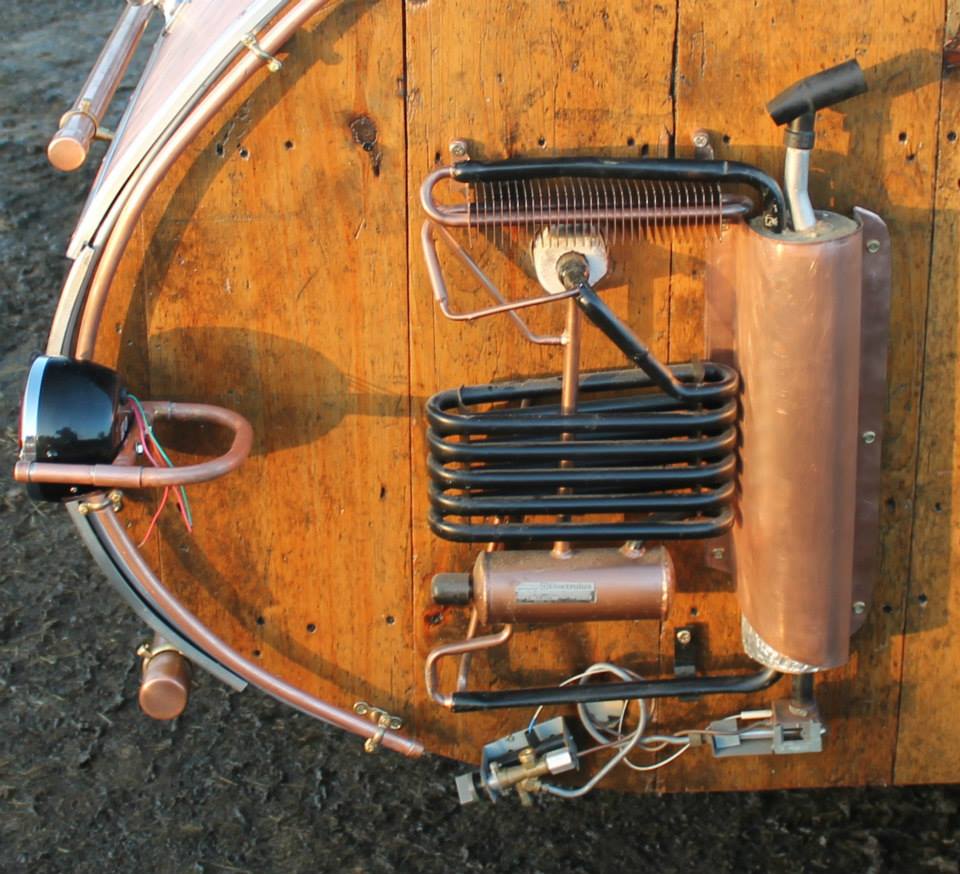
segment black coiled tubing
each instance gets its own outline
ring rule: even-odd
[[[560,540],[693,539],[713,537],[731,527],[736,465],[738,373],[727,366],[708,362],[700,365],[675,365],[668,369],[689,396],[679,399],[663,391],[640,369],[588,373],[580,379],[580,404],[572,416],[560,413],[561,378],[535,379],[453,389],[434,395],[427,403],[431,510],[429,520],[434,534],[453,541],[515,543]],[[627,517],[617,522],[596,517],[614,515]]]

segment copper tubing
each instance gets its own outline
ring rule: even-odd
[[[112,99],[129,66],[155,7],[153,1],[140,5],[127,5],[107,41],[72,107],[60,120],[60,128],[48,145],[47,154],[52,166],[63,171],[75,171],[86,161],[89,149]]]
[[[214,116],[265,61],[256,54],[237,48],[241,53],[237,61],[200,100],[145,168],[126,197],[121,195],[122,203],[116,213],[107,217],[106,223],[115,222],[102,246],[102,252],[89,287],[77,335],[74,357],[82,360],[91,358],[95,349],[96,338],[110,286],[121,258],[147,201],[173,164]],[[274,55],[304,22],[329,4],[332,0],[302,0],[256,38],[264,52]],[[51,337],[52,354],[70,354],[56,338]]]
[[[514,311],[574,297],[578,293],[576,289],[556,294],[550,294],[508,303],[498,289],[475,262],[468,253],[444,227],[430,220],[425,220],[421,232],[421,240],[425,261],[435,300],[445,317],[455,321],[469,321],[503,313],[510,314],[531,342],[548,345],[560,345],[563,338],[535,336]],[[447,288],[438,256],[434,235],[436,231],[454,254],[481,282],[498,303],[497,305],[465,313],[457,313],[450,309]]]
[[[731,284],[736,288],[734,354],[742,379],[741,469],[739,510],[733,533],[738,598],[745,619],[743,641],[749,656],[777,670],[793,673],[825,669],[845,664],[849,656],[858,445],[858,399],[860,359],[862,236],[859,224],[836,214],[819,213],[815,232],[774,235],[757,230],[755,225],[734,228],[731,240],[736,262]]]
[[[443,694],[438,687],[438,664],[441,659],[459,655],[468,655],[504,644],[512,637],[512,625],[505,625],[498,633],[476,637],[469,637],[463,640],[437,646],[428,654],[425,664],[425,681],[427,692],[436,703],[450,709],[453,705],[453,698],[451,694]],[[465,687],[466,679],[466,670],[462,670],[458,676],[458,691]]]
[[[186,658],[159,635],[155,635],[152,644],[144,648],[141,681],[138,697],[139,704],[144,714],[155,720],[165,721],[180,717],[188,702],[191,685],[191,665]]]
[[[91,465],[20,461],[15,464],[14,480],[24,483],[50,483],[126,489],[134,489],[188,485],[209,481],[234,471],[249,455],[253,438],[252,428],[245,418],[230,410],[207,404],[162,402],[145,402],[143,406],[149,421],[165,419],[181,422],[199,422],[220,425],[232,431],[234,436],[230,449],[224,455],[210,461],[197,464],[171,468],[151,467],[123,464],[103,464]]]
[[[567,303],[566,323],[563,337],[564,345],[560,409],[563,416],[576,414],[579,389],[579,381],[581,334],[581,323],[580,310],[575,300],[570,299]],[[553,558],[566,558],[572,554],[571,543],[559,539],[553,544],[552,552]],[[563,459],[559,465],[564,469],[572,466],[570,461]],[[575,439],[572,434],[564,433],[561,438],[566,441]],[[561,517],[560,522],[570,522],[570,517]],[[568,493],[569,489],[561,488],[561,494]]]
[[[86,515],[98,536],[110,543],[117,553],[121,566],[135,577],[138,586],[156,608],[180,633],[208,655],[238,676],[275,698],[309,715],[365,738],[370,738],[381,731],[373,722],[328,703],[289,684],[250,661],[215,635],[168,590],[145,562],[127,533],[119,515],[110,509]],[[388,729],[383,733],[382,746],[410,757],[419,757],[423,752],[422,744]],[[94,495],[89,499],[95,504],[104,495]]]

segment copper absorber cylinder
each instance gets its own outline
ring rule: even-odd
[[[435,591],[441,601],[465,603],[470,600],[477,611],[480,623],[484,625],[610,620],[660,619],[667,614],[674,587],[674,567],[668,552],[662,547],[645,548],[628,545],[623,548],[597,548],[574,550],[565,557],[559,558],[540,550],[506,550],[480,553],[470,575],[444,575],[450,587],[443,593]],[[458,584],[462,587],[462,598],[450,597]]]
[[[151,645],[142,647],[140,653],[143,659],[140,690],[138,697],[140,706],[145,715],[161,721],[174,719],[182,714],[188,702],[191,684],[191,664],[184,656],[159,636],[155,636]]]
[[[816,228],[804,233],[771,234],[756,222],[732,230],[722,246],[726,251],[709,271],[707,293],[712,322],[726,311],[727,344],[723,342],[723,325],[709,340],[717,353],[731,352],[742,381],[739,504],[733,535],[733,554],[745,652],[760,663],[787,673],[802,673],[836,667],[848,661],[851,631],[854,527],[856,503],[862,254],[861,227],[852,218],[818,211]]]

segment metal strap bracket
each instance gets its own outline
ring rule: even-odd
[[[379,749],[384,735],[387,730],[396,731],[403,727],[403,720],[399,717],[391,714],[383,709],[375,707],[363,701],[359,701],[354,704],[354,712],[360,716],[368,716],[376,724],[377,729],[374,735],[366,739],[364,743],[364,750],[371,754],[376,753]]]
[[[267,69],[271,72],[277,72],[284,66],[280,60],[263,49],[256,38],[253,33],[246,33],[241,38],[240,42],[244,46],[257,57],[266,62]]]

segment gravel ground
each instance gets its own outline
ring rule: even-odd
[[[654,867],[660,871],[959,872],[960,790],[950,787],[626,798],[601,791],[578,803],[542,802],[527,810],[512,803],[459,809],[451,780],[458,768],[441,760],[412,764],[397,757],[365,758],[356,742],[251,692],[236,695],[202,676],[186,715],[172,724],[151,723],[137,711],[135,647],[144,630],[104,582],[60,510],[31,504],[7,475],[14,461],[19,392],[31,357],[41,349],[65,266],[62,251],[92,174],[61,175],[49,168],[42,150],[55,120],[74,95],[119,7],[118,0],[10,0],[4,3],[5,46],[0,58],[0,486],[0,842],[2,872],[176,872],[609,871]]]

